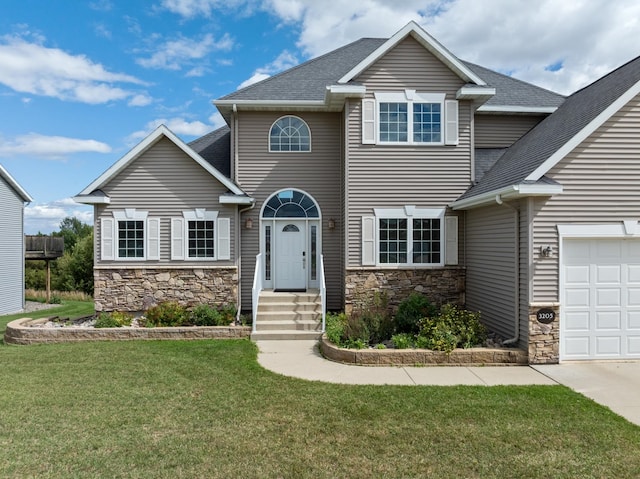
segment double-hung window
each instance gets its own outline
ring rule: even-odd
[[[148,217],[148,212],[131,208],[127,209],[114,211],[112,217],[105,217],[101,219],[101,227],[100,232],[101,242],[100,247],[102,260],[159,260],[159,237],[160,219],[156,217]]]
[[[362,245],[363,265],[394,266],[441,266],[445,264],[457,264],[457,217],[444,218],[444,209],[419,208],[410,205],[400,208],[374,208],[374,216],[363,216]],[[445,224],[448,230],[445,236]]]
[[[182,217],[175,217],[171,219],[171,260],[192,260],[196,261],[230,259],[230,220],[226,218],[218,218],[218,211],[207,210],[202,208],[191,210],[183,211]]]
[[[363,99],[362,122],[363,143],[387,145],[454,145],[458,143],[458,102],[454,100],[445,100],[445,93],[421,93],[414,90],[406,90],[402,92],[375,92],[375,99]]]

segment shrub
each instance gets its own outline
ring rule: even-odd
[[[329,341],[340,347],[341,347],[346,325],[347,318],[345,313],[333,313],[329,312],[326,314],[325,325],[325,333]]]
[[[347,316],[347,320],[345,324],[344,335],[343,340],[346,347],[353,347],[349,345],[359,345],[363,343],[368,346],[370,334],[368,326],[359,314],[352,314]],[[362,348],[356,347],[357,350]]]
[[[420,320],[424,318],[431,318],[437,314],[437,310],[424,295],[417,293],[413,293],[400,303],[395,318],[395,333],[402,333],[417,334],[420,330]]]
[[[399,333],[392,336],[391,341],[393,342],[395,349],[408,349],[414,347],[414,336],[410,334],[406,333]]]
[[[96,320],[94,324],[94,328],[111,328],[120,327],[120,325],[116,319],[112,317],[112,315],[108,313],[101,313]]]
[[[148,327],[180,326],[186,323],[189,318],[188,312],[183,306],[176,302],[171,301],[169,302],[165,302],[150,308],[145,312],[144,319],[140,319],[141,325]]]
[[[482,343],[486,340],[486,328],[480,321],[480,313],[466,310],[451,304],[447,304],[442,307],[439,316],[432,318],[424,318],[420,323],[420,332],[421,342],[429,349],[445,351],[449,352],[458,347],[469,348]]]
[[[235,319],[236,313],[236,309],[234,305],[226,305],[218,309],[206,304],[202,304],[195,307],[191,312],[190,319],[192,324],[196,326],[226,326],[232,323]]]
[[[125,312],[114,311],[110,313],[111,318],[115,320],[119,326],[130,326],[133,319],[133,315],[131,313]]]
[[[393,331],[393,322],[388,310],[388,298],[386,293],[375,292],[373,296],[364,304],[354,310],[350,316],[349,320],[352,324],[355,331],[346,330],[346,339],[361,339],[369,344],[374,344],[379,343],[390,338]],[[365,337],[365,330],[367,334]]]

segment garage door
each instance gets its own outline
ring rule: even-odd
[[[561,292],[561,337],[560,358],[566,360],[599,359],[623,359],[640,358],[640,239],[566,239],[563,245],[562,263],[564,287]]]

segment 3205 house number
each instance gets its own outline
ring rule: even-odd
[[[541,309],[536,312],[536,317],[537,321],[544,324],[548,324],[554,321],[555,317],[555,313],[552,309],[544,308],[545,309]]]

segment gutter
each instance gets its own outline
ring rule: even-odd
[[[515,336],[506,340],[501,344],[506,345],[511,345],[519,341],[520,331],[520,322],[519,283],[520,269],[519,265],[520,257],[519,226],[519,209],[507,203],[503,202],[501,195],[495,195],[495,200],[498,205],[507,207],[514,212],[514,254],[515,258],[514,265],[515,281],[516,285],[515,290],[515,313],[516,317],[515,326]]]

